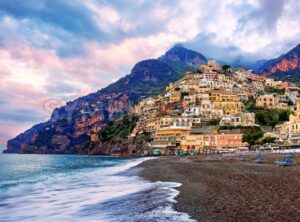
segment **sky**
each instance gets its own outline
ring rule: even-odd
[[[100,89],[129,73],[134,64],[140,60],[159,57],[176,43],[182,43],[187,47],[198,51],[207,56],[229,61],[242,57],[247,60],[254,60],[264,58],[273,58],[291,49],[299,43],[300,25],[300,0],[189,0],[108,0],[71,0],[0,0],[0,145],[35,124],[47,120],[54,108],[62,105],[67,101]]]

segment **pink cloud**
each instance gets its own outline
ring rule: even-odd
[[[0,137],[0,143],[5,143],[6,142],[6,138],[4,137]]]
[[[65,98],[74,99],[78,97],[100,89],[115,80],[126,74],[121,71],[124,67],[130,68],[138,61],[148,58],[155,58],[161,55],[163,51],[168,48],[177,37],[173,35],[168,35],[161,34],[148,37],[127,38],[117,43],[111,44],[104,46],[98,43],[92,41],[84,43],[84,56],[77,56],[60,58],[54,50],[30,47],[26,45],[17,46],[10,44],[0,49],[0,79],[1,93],[0,97],[6,98],[2,110],[19,110],[26,109],[38,114],[39,121],[35,122],[21,122],[5,121],[1,124],[0,133],[2,139],[6,140],[29,128],[33,124],[47,120],[50,116],[54,108],[64,105]],[[70,93],[62,88],[62,92],[57,93],[47,87],[52,84],[54,89],[58,88],[60,84],[67,84],[78,90]]]
[[[20,124],[12,122],[6,122],[0,121],[0,143],[6,143],[7,140],[12,138],[18,135],[18,134],[23,132],[30,128],[33,124],[31,123]]]

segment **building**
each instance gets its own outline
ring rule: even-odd
[[[276,126],[275,129],[279,136],[279,138],[285,140],[288,144],[293,145],[299,145],[300,143],[300,98],[296,99],[296,105],[295,110],[291,113],[289,117],[289,121],[282,124]]]
[[[220,65],[217,63],[215,59],[209,59],[207,63],[209,67],[210,66],[211,67],[213,71],[220,71],[221,69]]]
[[[184,96],[184,100],[186,104],[190,106],[194,106],[198,104],[201,104],[203,100],[208,100],[209,96],[209,94],[205,94],[201,93],[202,94],[195,93],[197,94],[188,95]]]
[[[176,91],[173,92],[166,96],[169,98],[169,102],[171,103],[178,102],[181,100],[181,93]]]
[[[156,100],[155,98],[151,97],[148,98],[141,101],[134,107],[133,112],[138,115],[141,115],[145,113],[145,111],[152,109],[154,107]]]
[[[214,139],[214,135],[212,134],[188,134],[181,137],[180,146],[177,147],[177,150],[178,149],[191,152],[195,150],[197,151],[206,149],[210,149],[212,144],[213,144]]]
[[[267,86],[276,88],[277,87],[282,87],[280,88],[284,87],[287,87],[288,85],[288,83],[286,82],[279,81],[275,81],[275,80],[270,78],[266,78],[265,81],[265,85]]]
[[[264,83],[261,81],[252,81],[252,84],[255,89],[260,92],[264,90],[265,86],[264,88]]]
[[[207,72],[202,74],[203,78],[203,80],[210,81],[218,81],[219,79],[219,74],[214,72]]]
[[[190,127],[201,124],[202,122],[201,118],[197,117],[196,118],[190,117],[176,117],[178,118],[174,118],[173,126],[185,126]]]
[[[202,100],[199,105],[190,106],[186,107],[182,116],[187,117],[191,116],[198,117],[202,115],[205,111],[212,110],[214,108],[212,103],[211,101],[206,99],[207,100]]]
[[[157,130],[153,136],[153,140],[150,146],[154,149],[159,150],[162,155],[170,155],[175,153],[175,149],[178,145],[179,147],[181,137],[190,133],[191,131],[192,130],[188,127],[177,127],[173,126],[171,127],[161,128]]]
[[[247,144],[242,141],[243,134],[218,134],[216,135],[215,136],[215,144],[216,149],[221,150],[237,149],[243,147],[247,146]]]
[[[279,101],[279,103],[283,103],[288,104],[288,103],[290,100],[288,96],[286,95],[275,95],[278,97]]]
[[[191,152],[195,150],[197,151],[202,150],[212,150],[225,151],[235,149],[239,149],[239,148],[247,146],[247,144],[242,141],[243,134],[187,134],[182,136],[180,141],[180,145],[177,146],[177,149],[185,150]]]
[[[283,103],[279,101],[283,98],[275,94],[269,94],[267,95],[263,95],[259,96],[256,100],[256,106],[262,107],[270,109],[286,109],[288,107],[287,104],[288,103]]]
[[[222,117],[219,124],[221,125],[219,126],[230,126],[234,127],[239,126],[254,126],[255,124],[255,114],[253,113],[240,113],[242,114],[234,115],[229,115]]]
[[[242,102],[241,103],[237,95],[214,95],[209,97],[210,100],[213,101],[213,105],[215,109],[222,109],[225,114],[228,115],[232,115],[241,113],[244,108],[244,106]]]
[[[291,102],[295,104],[296,102],[296,100],[299,95],[299,90],[298,92],[299,88],[297,87],[288,87],[287,89],[286,87],[285,94],[288,97]]]

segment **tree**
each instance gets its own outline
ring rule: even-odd
[[[279,122],[282,122],[289,121],[289,117],[291,113],[291,111],[287,109],[283,109],[285,110],[280,110],[279,115]]]
[[[259,143],[263,144],[270,143],[275,143],[276,139],[276,137],[266,136],[268,137],[266,137],[260,140],[262,141]]]
[[[270,126],[274,127],[278,124],[289,120],[289,116],[291,112],[290,110],[284,109],[265,109],[262,107],[254,107],[254,110],[256,121],[258,124],[266,126]]]
[[[252,132],[249,131],[249,132],[244,133],[243,138],[242,137],[243,142],[246,142],[250,144],[251,145],[252,145],[256,144],[259,139],[263,137],[263,133],[262,131]]]
[[[266,87],[265,88],[265,92],[271,94],[276,93],[274,94],[284,95],[285,89],[284,88],[282,89],[277,88],[268,86]]]
[[[220,119],[214,119],[207,121],[207,125],[218,125],[220,123]]]
[[[253,96],[250,96],[248,99],[247,103],[245,105],[245,109],[249,112],[253,112],[255,109],[255,100]]]
[[[222,66],[223,70],[227,70],[232,66],[226,64]]]

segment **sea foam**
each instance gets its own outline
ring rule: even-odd
[[[175,203],[175,199],[179,192],[176,188],[182,185],[178,183],[168,182],[150,182],[140,177],[136,174],[132,174],[128,175],[128,170],[135,166],[150,158],[145,158],[122,160],[112,158],[107,160],[107,166],[72,170],[67,172],[60,171],[50,175],[39,175],[33,178],[23,178],[19,181],[14,179],[14,184],[0,193],[0,221],[71,221],[75,222],[80,221],[192,221],[188,214],[175,211],[173,207]],[[72,157],[72,161],[76,161],[76,157]],[[10,181],[2,181],[2,183],[10,183]],[[89,157],[86,157],[86,161],[89,161]]]

